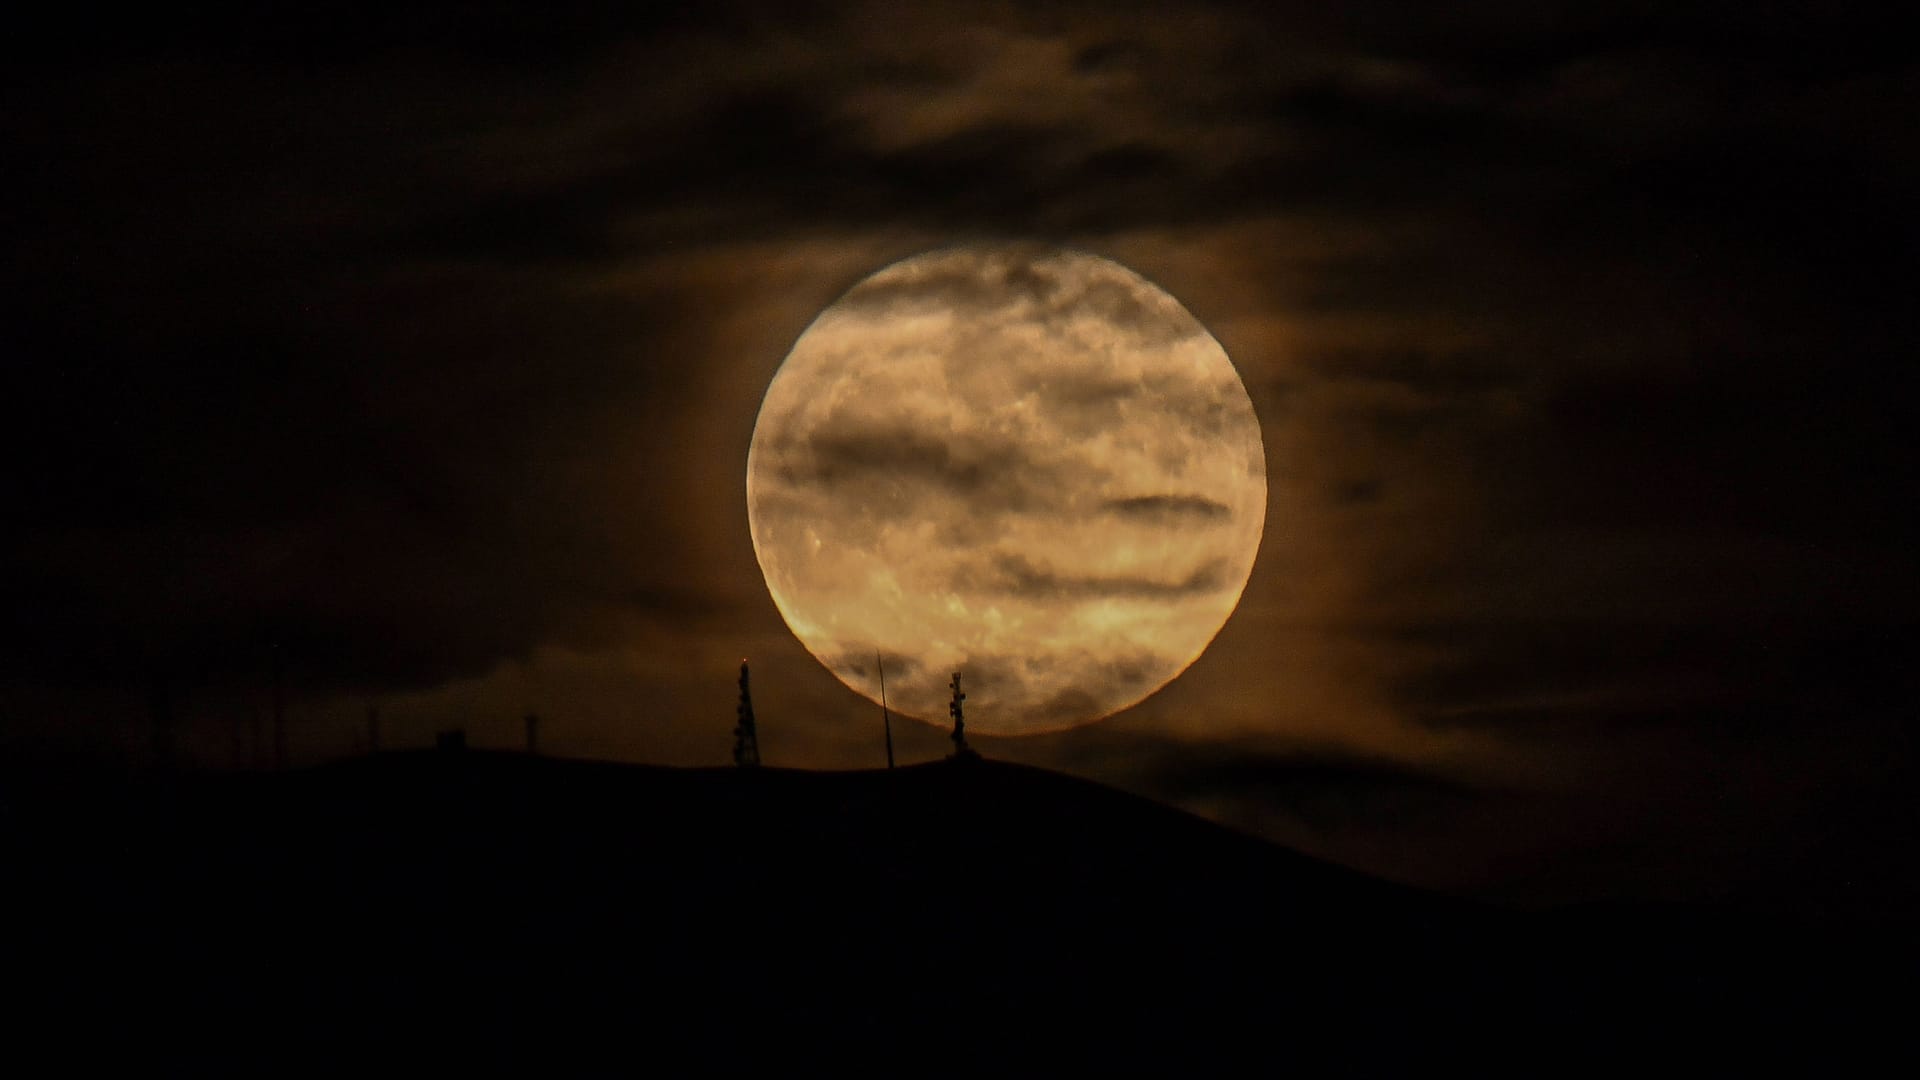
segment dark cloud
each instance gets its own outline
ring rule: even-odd
[[[1096,715],[1102,711],[1100,701],[1083,689],[1069,688],[1060,691],[1040,705],[1033,715],[1039,723],[1051,725],[1075,722],[1088,715]]]
[[[1802,724],[1824,709],[1863,714],[1884,710],[1913,691],[1920,640],[1910,626],[1867,619],[1819,623],[1775,616],[1746,622],[1696,617],[1607,620],[1546,619],[1526,623],[1466,622],[1401,632],[1434,645],[1434,661],[1399,681],[1399,692],[1422,708],[1421,720],[1437,726],[1474,725],[1496,727],[1521,736],[1549,734],[1556,723],[1623,728],[1640,725],[1679,725],[1736,736],[1760,727]]]
[[[1084,650],[1068,650],[1042,655],[971,652],[956,664],[969,695],[969,713],[977,722],[999,703],[1038,698],[1039,704],[1022,710],[1021,721],[1040,729],[1066,719],[1099,715],[1149,689],[1168,669],[1168,658],[1149,652],[1125,652],[1114,655],[1096,655]],[[923,698],[920,715],[937,719],[946,717],[947,692],[943,675],[937,698]]]
[[[1302,358],[1301,367],[1315,378],[1334,381],[1347,380],[1386,384],[1434,397],[1482,394],[1525,387],[1524,375],[1505,362],[1474,354],[1442,354],[1421,350],[1348,349],[1318,352]]]
[[[823,423],[801,441],[769,441],[767,452],[775,463],[770,472],[789,491],[804,493],[804,501],[793,503],[791,512],[804,516],[832,515],[843,530],[863,521],[866,531],[913,517],[930,499],[964,499],[970,513],[948,524],[994,531],[1002,514],[1055,514],[1064,501],[1062,494],[1098,482],[1099,472],[1077,461],[1044,459],[1032,453],[1024,441],[982,433],[970,434],[938,433],[908,424],[846,420]],[[762,504],[762,513],[780,514],[781,503],[776,499]]]
[[[1200,524],[1228,519],[1231,515],[1231,508],[1219,502],[1197,496],[1166,494],[1155,494],[1108,500],[1102,508],[1122,518],[1158,524]]]
[[[813,468],[807,472],[793,471],[792,481],[832,489],[870,479],[877,473],[975,500],[990,495],[989,488],[1001,493],[1001,498],[990,500],[1011,510],[1030,505],[1030,491],[1011,479],[1033,471],[1034,464],[1016,444],[993,442],[981,439],[937,437],[910,427],[859,429],[840,426],[818,429],[806,440],[806,453]]]
[[[1084,437],[1112,427],[1124,416],[1147,412],[1171,431],[1183,431],[1200,439],[1230,441],[1256,420],[1235,404],[1236,388],[1162,376],[1139,379],[1120,378],[1106,371],[1037,375],[1030,387],[1044,416],[1071,437]]]
[[[918,657],[882,651],[876,652],[843,653],[822,660],[828,668],[843,677],[864,683],[872,682],[877,686],[880,670],[877,665],[884,664],[885,674],[897,682],[911,679],[922,671],[923,665]]]
[[[1025,315],[1041,323],[1058,323],[1068,317],[1099,320],[1102,333],[1123,333],[1144,348],[1166,346],[1206,332],[1191,316],[1156,290],[1145,289],[1115,266],[1091,271],[1085,262],[1064,263],[1057,248],[1009,241],[986,249],[959,249],[926,257],[932,266],[882,273],[857,285],[835,303],[846,316],[881,318],[924,312],[954,312],[971,319],[984,319],[1018,304],[1033,309]]]
[[[1321,833],[1415,826],[1420,817],[1456,811],[1462,806],[1489,797],[1483,787],[1397,761],[1329,748],[1263,749],[1235,743],[1168,745],[1142,757],[1152,763],[1140,781],[1176,800],[1236,805],[1243,820],[1256,820],[1261,815],[1278,811]]]
[[[910,274],[881,275],[861,282],[835,303],[844,313],[880,318],[916,311],[960,311],[976,316],[1020,302],[1033,304],[1043,311],[1071,307],[1074,297],[1063,295],[1070,284],[1042,260],[1050,249],[1029,245],[1011,245],[987,258],[973,258],[960,251],[936,264],[932,269]]]
[[[1035,598],[1064,599],[1171,599],[1214,592],[1228,586],[1225,560],[1210,562],[1179,578],[1168,580],[1129,576],[1078,575],[1037,566],[1020,554],[1000,554],[993,557],[991,573],[984,577],[970,571],[955,586],[990,594],[1002,593]]]
[[[1528,490],[1529,506],[1501,506],[1530,520],[1596,526],[1601,515],[1614,527],[1733,527],[1768,534],[1825,536],[1868,545],[1903,545],[1914,525],[1880,486],[1883,473],[1913,468],[1904,435],[1920,417],[1911,397],[1886,395],[1867,372],[1887,361],[1872,352],[1854,352],[1842,371],[1779,356],[1733,355],[1660,370],[1600,373],[1565,379],[1541,401],[1533,453],[1551,455],[1541,472],[1561,472],[1576,453],[1586,462],[1580,491]]]
[[[1384,495],[1384,485],[1377,479],[1358,479],[1339,482],[1331,493],[1331,499],[1337,505],[1351,506],[1369,504],[1379,501]]]

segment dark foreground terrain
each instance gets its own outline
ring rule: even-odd
[[[1915,965],[1906,943],[1868,935],[1826,936],[1703,911],[1660,909],[1506,912],[1412,891],[1284,851],[1144,800],[1056,774],[983,761],[850,774],[646,768],[477,753],[414,753],[283,774],[113,785],[46,776],[9,781],[4,803],[10,1055],[58,1051],[61,1074],[108,1062],[161,1073],[210,1062],[264,1075],[296,1069],[658,1073],[731,1069],[1046,1072],[1139,1065],[1161,1072],[1400,1074],[1443,1065],[1538,1075],[1747,1071],[1823,1073],[1910,1049]]]

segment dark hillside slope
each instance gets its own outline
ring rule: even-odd
[[[1858,971],[1900,968],[1890,957],[1845,965],[1780,942],[1756,944],[1753,929],[1662,910],[1519,915],[1424,894],[1287,852],[1145,800],[1042,770],[980,761],[851,774],[648,768],[475,753],[393,755],[297,773],[200,779],[141,794],[14,795],[6,804],[24,926],[11,966],[36,1002],[31,1031],[61,1039],[70,1054],[265,1064],[408,1052],[451,1063],[632,1069],[694,1055],[716,1067],[814,1061],[1001,1069],[1058,1064],[1265,1067],[1281,1062],[1366,1071],[1446,1060],[1566,1073],[1608,1063],[1826,1060],[1876,1027]]]

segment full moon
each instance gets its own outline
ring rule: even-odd
[[[921,254],[879,269],[822,312],[798,339],[767,389],[750,445],[746,483],[751,538],[772,598],[793,633],[842,683],[878,703],[883,664],[887,704],[900,713],[945,726],[951,674],[962,672],[969,729],[988,734],[1034,734],[1084,725],[1136,704],[1176,678],[1204,651],[1236,607],[1260,545],[1267,497],[1263,443],[1251,400],[1223,348],[1177,300],[1133,271],[1092,254],[1047,248],[967,246]]]

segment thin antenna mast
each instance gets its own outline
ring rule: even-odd
[[[890,715],[887,706],[884,679],[884,663],[880,651],[876,649],[876,662],[879,673],[879,681],[883,714],[883,724],[885,728],[888,769],[894,768],[894,753],[890,725]]]

